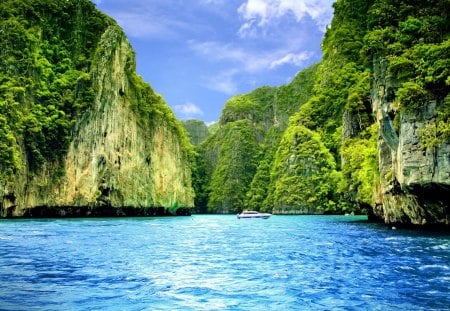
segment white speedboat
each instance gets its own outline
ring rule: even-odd
[[[242,213],[238,214],[237,213],[237,218],[240,219],[256,219],[258,218],[263,219],[267,219],[272,215],[269,213],[262,213],[255,211],[243,211]]]

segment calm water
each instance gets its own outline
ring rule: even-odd
[[[0,220],[0,310],[340,310],[450,310],[450,235],[388,229],[384,226],[364,223],[361,217],[307,216],[274,216],[267,220],[237,220],[235,216],[195,216],[178,218],[96,219],[60,220]]]

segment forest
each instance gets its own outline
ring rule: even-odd
[[[21,168],[27,166],[31,172],[39,170],[45,163],[59,162],[66,152],[77,123],[93,104],[98,91],[93,87],[92,78],[93,64],[107,47],[99,45],[100,39],[108,27],[119,27],[112,19],[95,8],[95,4],[87,0],[62,1],[32,0],[7,0],[0,3],[0,30],[2,37],[0,44],[0,181],[5,182]],[[153,118],[163,115],[174,129],[185,138],[184,128],[160,96],[154,93],[151,87],[135,73],[135,63],[129,63],[129,68],[131,77],[130,82],[138,91],[138,97],[133,100],[132,107],[141,115]],[[185,139],[185,148],[190,152],[189,142]]]
[[[35,170],[46,162],[57,161],[59,156],[65,153],[68,146],[70,132],[76,120],[93,100],[95,93],[91,86],[90,66],[96,52],[95,48],[101,35],[112,21],[99,11],[88,18],[82,13],[86,6],[93,11],[95,6],[87,1],[65,1],[58,3],[51,1],[8,1],[0,3],[0,31],[2,35],[0,46],[1,59],[0,84],[0,178],[5,180],[27,162],[31,171]],[[25,147],[25,155],[21,154],[19,144]]]
[[[197,185],[197,209],[202,212],[234,213],[246,208],[288,214],[309,213],[367,213],[376,202],[380,181],[377,141],[380,134],[373,106],[373,82],[377,62],[387,62],[386,76],[395,86],[387,90],[387,98],[392,97],[395,106],[392,113],[393,125],[398,134],[403,113],[419,114],[428,101],[435,100],[438,104],[437,118],[420,131],[420,144],[423,150],[450,143],[450,101],[449,94],[450,76],[449,1],[418,1],[377,0],[373,1],[339,0],[334,3],[334,18],[326,33],[322,44],[323,58],[321,62],[301,72],[290,84],[274,88],[262,87],[248,94],[238,95],[228,100],[222,112],[218,130],[196,148],[200,154],[197,174],[206,182]]]

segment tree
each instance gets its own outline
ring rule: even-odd
[[[319,134],[309,129],[302,125],[290,125],[284,135],[277,151],[271,170],[271,179],[268,200],[265,206],[273,206],[274,212],[279,213],[311,213],[334,212],[338,202],[337,198],[336,187],[339,181],[339,175],[336,170],[336,164],[332,155],[322,142]]]

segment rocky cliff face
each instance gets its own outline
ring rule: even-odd
[[[189,135],[190,141],[194,146],[197,146],[203,142],[210,134],[210,133],[207,126],[206,125],[203,121],[199,120],[191,119],[193,120],[188,120],[183,122],[183,124],[185,128]]]
[[[51,216],[102,214],[101,210],[109,210],[108,214],[137,214],[133,210],[140,210],[139,214],[146,214],[146,210],[153,211],[155,207],[163,207],[173,213],[180,207],[192,207],[194,195],[191,185],[191,175],[186,135],[171,112],[166,106],[161,97],[157,95],[135,74],[134,61],[134,53],[121,30],[113,24],[103,33],[91,71],[93,87],[96,92],[94,103],[77,121],[67,153],[56,163],[46,163],[36,172],[31,173],[27,165],[2,189],[1,216],[24,216],[46,215],[45,210],[51,210]]]
[[[270,180],[270,168],[284,131],[288,126],[289,117],[301,107],[311,95],[317,66],[315,65],[300,72],[290,84],[278,87],[262,87],[254,90],[250,93],[238,95],[229,99],[222,111],[219,126],[216,132],[209,136],[201,146],[200,152],[203,156],[205,169],[204,187],[209,190],[207,194],[207,208],[210,213],[235,213],[247,209],[261,210],[265,205],[271,212],[273,205],[264,202],[269,192]]]
[[[444,100],[429,100],[417,111],[406,111],[397,109],[395,91],[398,86],[396,82],[387,75],[387,60],[377,61],[374,67],[373,93],[372,95],[373,107],[379,126],[379,138],[378,143],[380,175],[380,181],[374,215],[388,223],[395,223],[419,225],[437,224],[450,225],[450,199],[448,195],[450,188],[450,142],[445,141],[432,148],[425,148],[421,143],[420,132],[428,125],[436,121],[438,108],[444,104]]]

